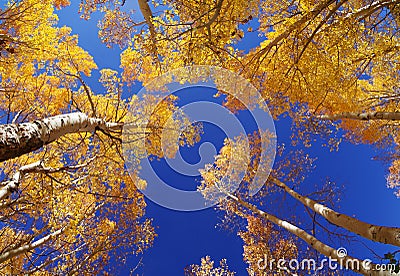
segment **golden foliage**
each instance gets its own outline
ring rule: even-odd
[[[18,112],[20,122],[78,110],[105,120],[132,124],[132,141],[130,147],[135,156],[173,157],[181,144],[191,145],[199,140],[200,127],[180,128],[189,125],[189,119],[177,110],[175,96],[162,99],[150,96],[141,100],[134,96],[130,104],[137,106],[137,113],[128,115],[128,103],[121,99],[123,81],[129,85],[137,81],[147,84],[167,71],[189,65],[214,65],[232,70],[251,82],[261,93],[272,109],[275,117],[288,112],[302,126],[305,120],[299,114],[296,105],[306,106],[308,115],[377,111],[399,112],[399,65],[398,4],[390,1],[272,1],[257,0],[151,1],[150,6],[157,13],[151,14],[151,10],[142,11],[145,22],[135,22],[133,14],[123,9],[124,0],[81,0],[80,10],[82,17],[88,19],[93,12],[99,11],[105,13],[100,25],[99,36],[107,46],[117,44],[126,48],[121,55],[122,76],[110,69],[102,69],[100,80],[104,87],[104,94],[95,93],[85,84],[83,75],[89,77],[97,66],[90,54],[78,45],[78,38],[69,27],[59,27],[55,10],[69,5],[70,0],[12,0],[1,10],[0,31],[0,109],[8,124]],[[135,174],[130,175],[124,170],[120,141],[121,133],[96,133],[76,133],[65,136],[41,150],[1,164],[4,174],[10,176],[23,165],[38,161],[42,162],[38,171],[25,176],[20,184],[20,193],[1,204],[1,215],[4,222],[1,249],[7,251],[11,243],[17,246],[27,244],[63,229],[61,234],[42,247],[34,248],[43,257],[29,261],[20,255],[2,264],[1,269],[14,275],[37,269],[50,274],[59,270],[90,275],[100,272],[119,244],[141,252],[152,244],[155,235],[150,221],[144,218],[145,201],[136,188],[147,184]],[[259,167],[260,133],[251,137],[239,137],[234,141],[226,141],[214,165],[210,165],[202,172],[203,180],[201,190],[216,188],[230,191],[231,186],[253,182],[254,174],[249,168]],[[343,120],[339,126],[348,131],[348,139],[358,142],[400,146],[398,121],[365,121]],[[273,230],[260,227],[260,222],[249,218],[249,232],[240,234],[247,242],[247,250],[256,250],[261,244],[254,241],[251,232],[268,239]],[[390,187],[399,187],[399,159],[394,155],[388,182]],[[221,263],[221,269],[214,268],[211,259],[202,259],[202,266],[192,268],[199,271],[227,271],[226,263]],[[235,97],[228,96],[224,104],[232,111],[242,110],[246,105]],[[282,248],[297,252],[288,239],[274,244],[277,256]],[[246,36],[255,29],[259,34],[257,45],[245,46]],[[222,78],[217,80],[220,95],[228,94]],[[63,260],[61,267],[52,264],[53,260]],[[230,176],[229,182],[223,180],[227,172]],[[144,114],[151,119],[140,121]],[[253,263],[249,254],[246,261]],[[243,143],[249,138],[250,144]]]
[[[249,275],[275,275],[276,272],[281,273],[284,275],[285,271],[280,271],[276,266],[276,262],[271,268],[269,261],[274,260],[284,259],[288,260],[293,259],[297,259],[298,255],[298,249],[296,244],[292,238],[283,236],[281,232],[275,229],[271,223],[264,221],[260,218],[251,216],[247,216],[247,229],[238,233],[243,240],[244,244],[243,248],[244,250],[243,256],[245,261],[249,264],[248,271]]]
[[[205,256],[207,257],[201,258],[201,263],[202,264],[198,265],[193,264],[185,268],[185,276],[207,276],[211,275],[220,276],[234,276],[235,272],[229,270],[226,259],[222,259],[219,264],[221,266],[217,267],[214,267],[214,261],[212,261],[210,256]]]

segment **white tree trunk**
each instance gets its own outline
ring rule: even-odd
[[[21,167],[13,176],[10,180],[2,182],[2,186],[0,189],[0,200],[7,198],[10,194],[18,189],[20,182],[22,179],[24,174],[33,171],[39,166],[42,164],[39,162],[34,162],[36,163],[29,164]]]
[[[68,166],[57,168],[48,167],[44,167],[42,162],[40,161],[35,162],[21,167],[13,176],[10,180],[4,181],[0,183],[0,200],[6,199],[10,194],[18,189],[19,185],[23,178],[25,174],[33,172],[39,172],[52,173],[61,171],[74,170],[82,168],[86,166],[90,162],[95,158],[92,158],[86,163],[73,166]],[[7,204],[0,204],[0,208],[2,208]]]
[[[343,257],[340,257],[337,250],[323,243],[313,236],[302,229],[284,220],[278,218],[259,209],[255,206],[232,195],[227,195],[232,199],[253,212],[254,214],[258,215],[275,224],[285,229],[303,240],[313,248],[323,255],[339,261],[341,259],[343,264],[351,264],[358,263],[360,266],[349,265],[347,268],[364,275],[373,276],[379,276],[398,275],[389,271],[376,270],[377,267],[376,264],[370,263],[365,263],[365,267],[362,265],[364,261],[347,255]]]
[[[346,14],[345,18],[350,18],[352,17],[361,18],[367,15],[371,14],[379,9],[397,4],[398,4],[398,0],[377,0],[362,7],[354,11],[347,14]]]
[[[85,113],[71,113],[47,118],[28,123],[0,125],[0,161],[3,161],[20,156],[38,149],[45,145],[50,143],[62,136],[69,133],[86,132],[91,132],[97,129],[101,129],[105,131],[114,130],[121,130],[123,124],[119,123],[109,123],[101,119],[88,117]]]
[[[366,223],[355,218],[337,212],[313,200],[299,194],[290,188],[282,182],[276,178],[272,178],[272,181],[279,187],[283,189],[294,198],[329,221],[330,222],[351,232],[359,235],[370,240],[382,243],[395,245],[396,246],[400,246],[400,228],[380,226]]]
[[[363,113],[349,112],[345,112],[336,114],[329,115],[327,114],[315,116],[319,119],[324,120],[338,120],[343,119],[364,120],[400,120],[400,112],[367,112]]]
[[[153,15],[147,0],[138,0],[139,8],[145,20],[150,32],[150,37],[153,43],[153,47],[155,50],[156,44],[156,31],[152,19],[153,21]]]

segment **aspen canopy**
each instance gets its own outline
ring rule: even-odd
[[[278,159],[259,193],[251,197],[246,191],[259,168],[263,134],[257,131],[234,139],[226,139],[212,162],[202,169],[198,190],[211,201],[217,192],[225,194],[216,207],[223,217],[221,224],[235,232],[243,245],[243,259],[249,275],[309,275],[310,271],[301,268],[291,272],[274,267],[260,268],[259,263],[266,253],[276,260],[324,256],[349,262],[362,262],[361,257],[340,254],[337,248],[340,240],[359,238],[387,246],[389,252],[379,261],[393,265],[391,271],[381,271],[377,261],[350,269],[362,275],[396,275],[400,270],[400,225],[378,225],[341,212],[336,204],[340,198],[332,181],[316,186],[312,193],[301,192],[308,173],[314,169],[314,159],[304,151],[315,146],[316,136],[335,152],[345,142],[369,145],[377,149],[379,159],[385,167],[387,185],[394,193],[393,197],[400,197],[400,36],[400,0],[150,0],[81,0],[73,20],[99,20],[98,37],[103,44],[120,52],[120,71],[98,67],[92,53],[80,46],[77,30],[59,23],[58,12],[73,4],[68,0],[10,0],[0,6],[0,150],[1,172],[0,199],[0,275],[116,275],[118,265],[128,266],[136,274],[137,264],[126,262],[131,255],[144,255],[157,241],[157,222],[146,215],[146,200],[141,191],[148,183],[140,175],[140,164],[129,174],[124,166],[123,132],[129,123],[132,141],[144,141],[146,157],[156,159],[174,157],[182,146],[193,146],[200,141],[203,133],[201,125],[190,124],[187,115],[174,116],[179,110],[179,98],[173,94],[160,101],[154,97],[139,98],[132,89],[136,84],[148,85],[156,78],[172,70],[196,65],[215,66],[229,70],[245,79],[256,88],[269,108],[276,123],[288,117],[292,125],[292,142],[300,148],[294,151],[278,145]],[[224,258],[217,264],[208,256],[203,256],[198,264],[187,264],[181,267],[185,275],[236,275]],[[232,156],[244,162],[247,169],[242,180],[231,174],[229,182],[240,186],[237,191],[227,191],[224,172],[228,170]],[[247,106],[223,89],[214,95],[223,99],[223,106],[234,114],[242,112]],[[285,217],[275,198],[291,198],[296,209],[287,208]],[[147,114],[152,109],[149,123],[131,116],[129,110],[133,106],[136,114]],[[348,272],[320,270],[315,275],[341,275]],[[241,156],[246,142],[251,158]],[[135,1],[135,11],[125,8]]]

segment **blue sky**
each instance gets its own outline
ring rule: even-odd
[[[151,276],[166,275],[183,275],[183,270],[186,265],[200,262],[200,258],[209,255],[217,262],[222,258],[226,258],[230,267],[240,275],[246,275],[246,266],[242,260],[242,240],[234,233],[230,233],[216,227],[221,215],[211,209],[193,212],[182,212],[170,210],[148,201],[147,215],[153,218],[158,236],[155,241],[154,246],[145,253],[142,260],[143,264],[137,272],[141,275]],[[312,147],[303,149],[313,157],[318,157],[315,168],[301,186],[301,192],[305,194],[313,190],[316,184],[321,183],[328,177],[343,187],[340,194],[339,210],[349,215],[355,215],[361,220],[380,225],[400,226],[400,217],[398,213],[400,201],[393,195],[393,191],[386,188],[385,172],[385,164],[371,159],[378,153],[373,147],[365,145],[355,145],[343,141],[338,152],[330,152],[328,148],[321,145],[326,142],[316,136],[317,141],[313,143]],[[111,68],[119,71],[119,48],[110,49],[102,45],[97,35],[97,21],[99,17],[95,14],[90,21],[80,20],[77,13],[78,7],[78,1],[73,1],[72,5],[58,12],[60,19],[60,25],[67,25],[72,27],[73,33],[79,34],[79,44],[93,56],[100,69],[105,68]],[[349,254],[362,258],[373,258],[371,252],[360,242],[352,243],[351,247],[345,243],[336,242],[329,245],[335,248],[342,246],[348,248]],[[290,147],[291,140],[290,119],[283,118],[275,123],[279,143],[284,143]],[[222,144],[223,134],[212,126],[206,126],[202,142],[206,141],[213,142],[217,150]],[[182,154],[188,162],[196,163],[200,158],[198,152],[199,144],[192,149],[182,149]],[[393,249],[387,246],[360,240],[381,255]],[[198,178],[182,178],[166,173],[171,182],[188,181],[187,185],[193,188]],[[99,74],[97,70],[87,81],[97,93],[103,93],[97,81]],[[125,90],[123,96],[127,96],[140,90],[140,84]],[[291,216],[293,209],[278,210],[281,215]],[[249,47],[257,37],[252,33],[248,38],[253,40],[242,46]],[[134,256],[129,260],[131,268],[135,266],[138,259]],[[129,270],[121,270],[119,275],[127,275]],[[293,206],[293,202],[288,199],[287,206]],[[127,1],[127,5],[134,5],[135,1]],[[304,208],[297,206],[299,212],[303,212]]]

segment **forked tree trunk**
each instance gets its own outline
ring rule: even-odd
[[[37,167],[41,165],[41,163],[39,162],[34,162],[34,163],[23,166],[16,172],[10,180],[6,181],[0,183],[0,185],[2,185],[0,189],[0,200],[2,200],[8,197],[12,192],[17,191],[17,190],[22,179],[25,173],[28,173],[35,170]]]
[[[17,191],[20,184],[26,174],[34,172],[54,173],[55,172],[79,169],[87,165],[87,163],[77,165],[73,166],[68,166],[57,168],[48,167],[44,167],[42,161],[38,161],[33,163],[25,165],[19,168],[17,172],[15,172],[11,179],[6,181],[0,182],[0,200],[6,199],[13,192]],[[7,205],[7,203],[2,203],[4,204],[0,204],[0,209]],[[92,157],[89,162],[94,159]]]
[[[362,260],[352,257],[348,255],[343,256],[339,255],[337,250],[325,244],[304,230],[288,222],[263,211],[259,209],[255,206],[232,195],[227,195],[236,202],[250,210],[255,214],[285,229],[296,236],[303,240],[313,248],[323,255],[339,262],[346,268],[354,271],[363,275],[370,276],[379,276],[398,275],[390,271],[384,271],[378,269],[377,265],[370,262],[367,263]]]
[[[370,240],[386,244],[391,244],[396,246],[400,246],[400,228],[392,227],[380,226],[366,223],[355,218],[337,212],[311,199],[301,195],[291,189],[285,184],[276,178],[272,178],[272,182],[279,187],[283,189],[290,195],[294,198],[299,201],[304,205],[323,217],[330,222],[351,232],[361,236]]]

